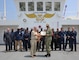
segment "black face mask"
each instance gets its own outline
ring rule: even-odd
[[[48,28],[49,28],[49,26],[45,26]]]

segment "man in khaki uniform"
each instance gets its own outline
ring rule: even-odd
[[[49,57],[51,56],[50,52],[50,48],[52,37],[52,31],[49,26],[49,24],[46,24],[46,29],[47,27],[46,34],[45,40],[46,46],[46,48],[47,54],[44,56]]]
[[[37,42],[39,38],[40,34],[37,32],[37,28],[35,27],[34,27],[32,32],[31,35],[31,56],[34,57],[36,56],[36,50]]]

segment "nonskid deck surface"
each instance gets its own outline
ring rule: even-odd
[[[4,45],[0,45],[0,60],[79,60],[79,43],[77,46],[77,52],[74,51],[70,52],[68,48],[66,51],[61,50],[61,51],[56,50],[58,51],[51,51],[51,57],[47,57],[43,56],[47,53],[45,51],[43,52],[38,52],[36,53],[36,57],[32,58],[30,55],[30,52],[28,50],[27,52],[25,51],[19,52],[21,51],[14,52],[16,51],[5,52],[5,46]]]

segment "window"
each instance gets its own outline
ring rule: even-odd
[[[26,11],[25,4],[25,2],[21,2],[19,3],[20,11]]]
[[[52,3],[50,2],[46,2],[45,6],[46,4],[46,11],[52,11]]]
[[[43,2],[37,2],[37,11],[43,11]]]
[[[54,11],[60,11],[60,2],[55,2],[54,5]]]
[[[28,11],[34,11],[34,2],[28,2]]]

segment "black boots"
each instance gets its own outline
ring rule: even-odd
[[[50,54],[46,54],[45,57],[50,57],[52,55]]]

